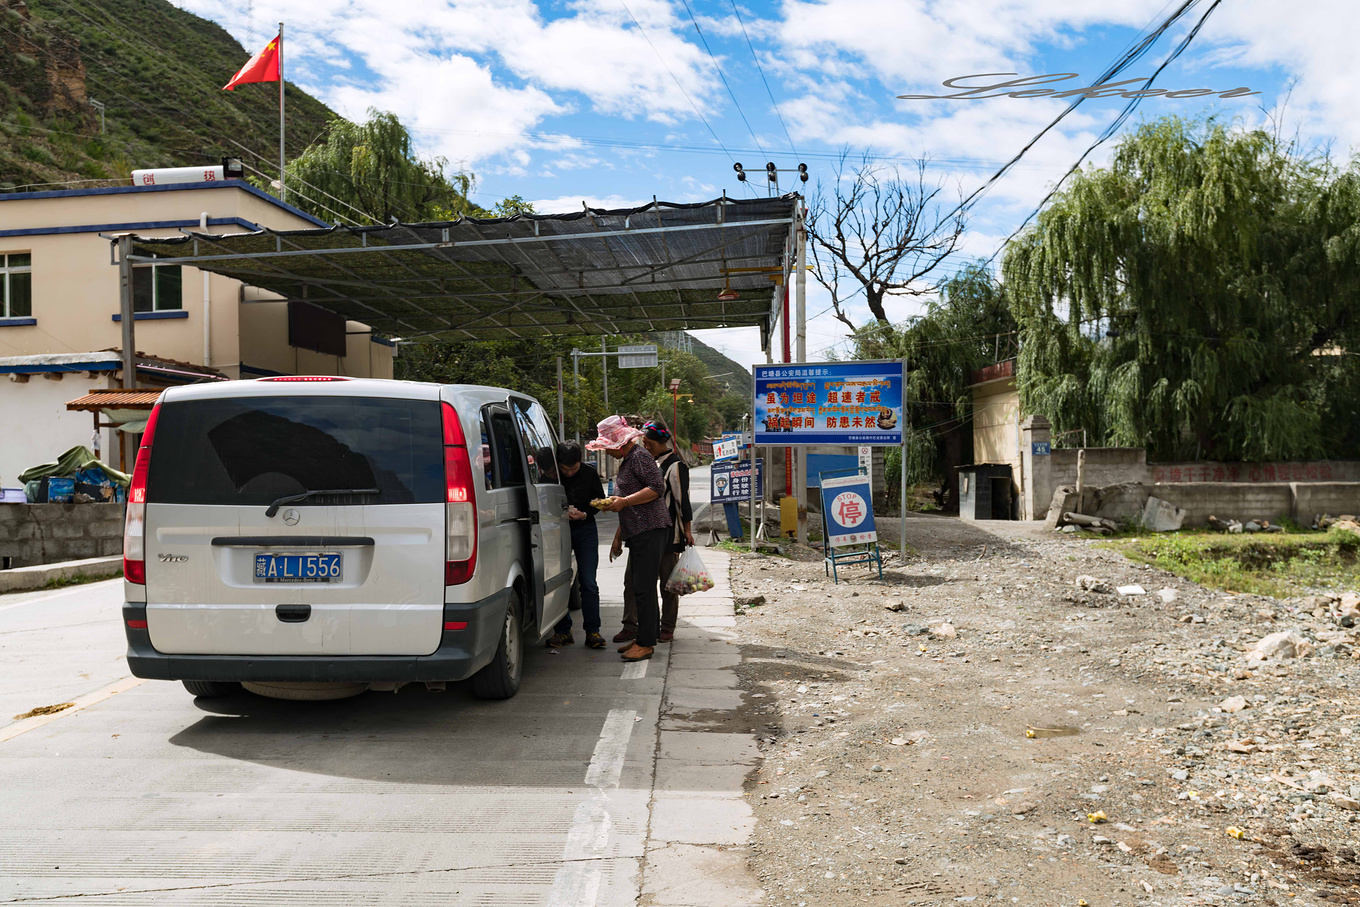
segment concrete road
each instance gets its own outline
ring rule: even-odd
[[[675,863],[673,840],[689,847],[732,834],[729,808],[722,831],[707,834],[704,770],[662,752],[669,776],[695,778],[655,793],[660,719],[670,648],[698,653],[681,667],[701,667],[714,646],[736,649],[689,623],[654,661],[625,666],[613,648],[589,651],[579,644],[556,652],[535,646],[527,651],[523,687],[513,700],[497,703],[478,702],[461,686],[437,695],[417,686],[330,703],[293,703],[240,695],[197,701],[178,684],[129,678],[120,619],[121,580],[44,593],[0,596],[0,853],[0,904],[53,898],[106,905],[184,904],[589,905],[635,904],[651,852],[667,864],[647,874],[649,898],[658,905],[709,901],[651,897],[671,872],[674,892],[685,892],[694,867]],[[678,814],[684,832],[648,844],[654,797],[685,797]],[[606,633],[619,625],[623,559],[610,566],[604,556],[601,568]],[[719,885],[712,903],[745,903],[758,895]],[[12,720],[34,707],[74,701],[76,706],[47,717]],[[725,626],[731,619],[730,596],[700,609]],[[740,779],[750,755],[737,760],[736,789],[721,795],[740,808]]]
[[[711,485],[711,467],[707,465],[690,469],[690,497],[692,506],[696,507],[710,501]]]

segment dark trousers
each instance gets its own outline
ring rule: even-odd
[[[581,599],[581,614],[585,633],[598,632],[601,626],[599,589],[597,581],[597,573],[599,557],[598,534],[595,520],[570,521],[571,545],[575,556]],[[556,633],[569,633],[572,627],[571,615],[569,611],[554,628]]]
[[[660,629],[664,632],[674,632],[678,621],[679,595],[664,588],[681,557],[681,553],[670,549],[674,547],[669,545],[662,555],[658,577],[658,583],[660,587]],[[636,605],[631,574],[631,559],[625,572],[624,611],[622,621],[623,628],[636,634],[638,627]]]
[[[661,560],[670,539],[670,527],[666,527],[644,532],[626,541],[629,551],[628,569],[631,574],[631,581],[626,583],[627,589],[631,591],[635,602],[637,625],[636,645],[644,647],[653,647],[657,644],[659,624],[658,588]]]

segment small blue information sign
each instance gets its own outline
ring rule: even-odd
[[[732,503],[749,502],[751,497],[751,462],[747,460],[742,462],[715,463],[711,466],[710,489],[710,499],[712,503]],[[756,497],[763,498],[763,459],[756,459]]]
[[[862,475],[837,478],[824,478],[820,489],[828,536],[827,542],[830,547],[876,542],[877,538],[872,506],[872,494],[869,477]]]
[[[1032,456],[1047,456],[1051,455],[1051,442],[1047,441],[1039,442],[1032,442]]]

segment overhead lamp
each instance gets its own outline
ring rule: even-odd
[[[718,294],[717,301],[732,301],[740,298],[739,292],[730,289],[730,278],[725,277],[725,285],[723,291]]]

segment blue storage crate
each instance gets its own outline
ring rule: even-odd
[[[74,493],[75,479],[70,477],[49,477],[47,481],[47,502],[52,503],[71,503]]]

